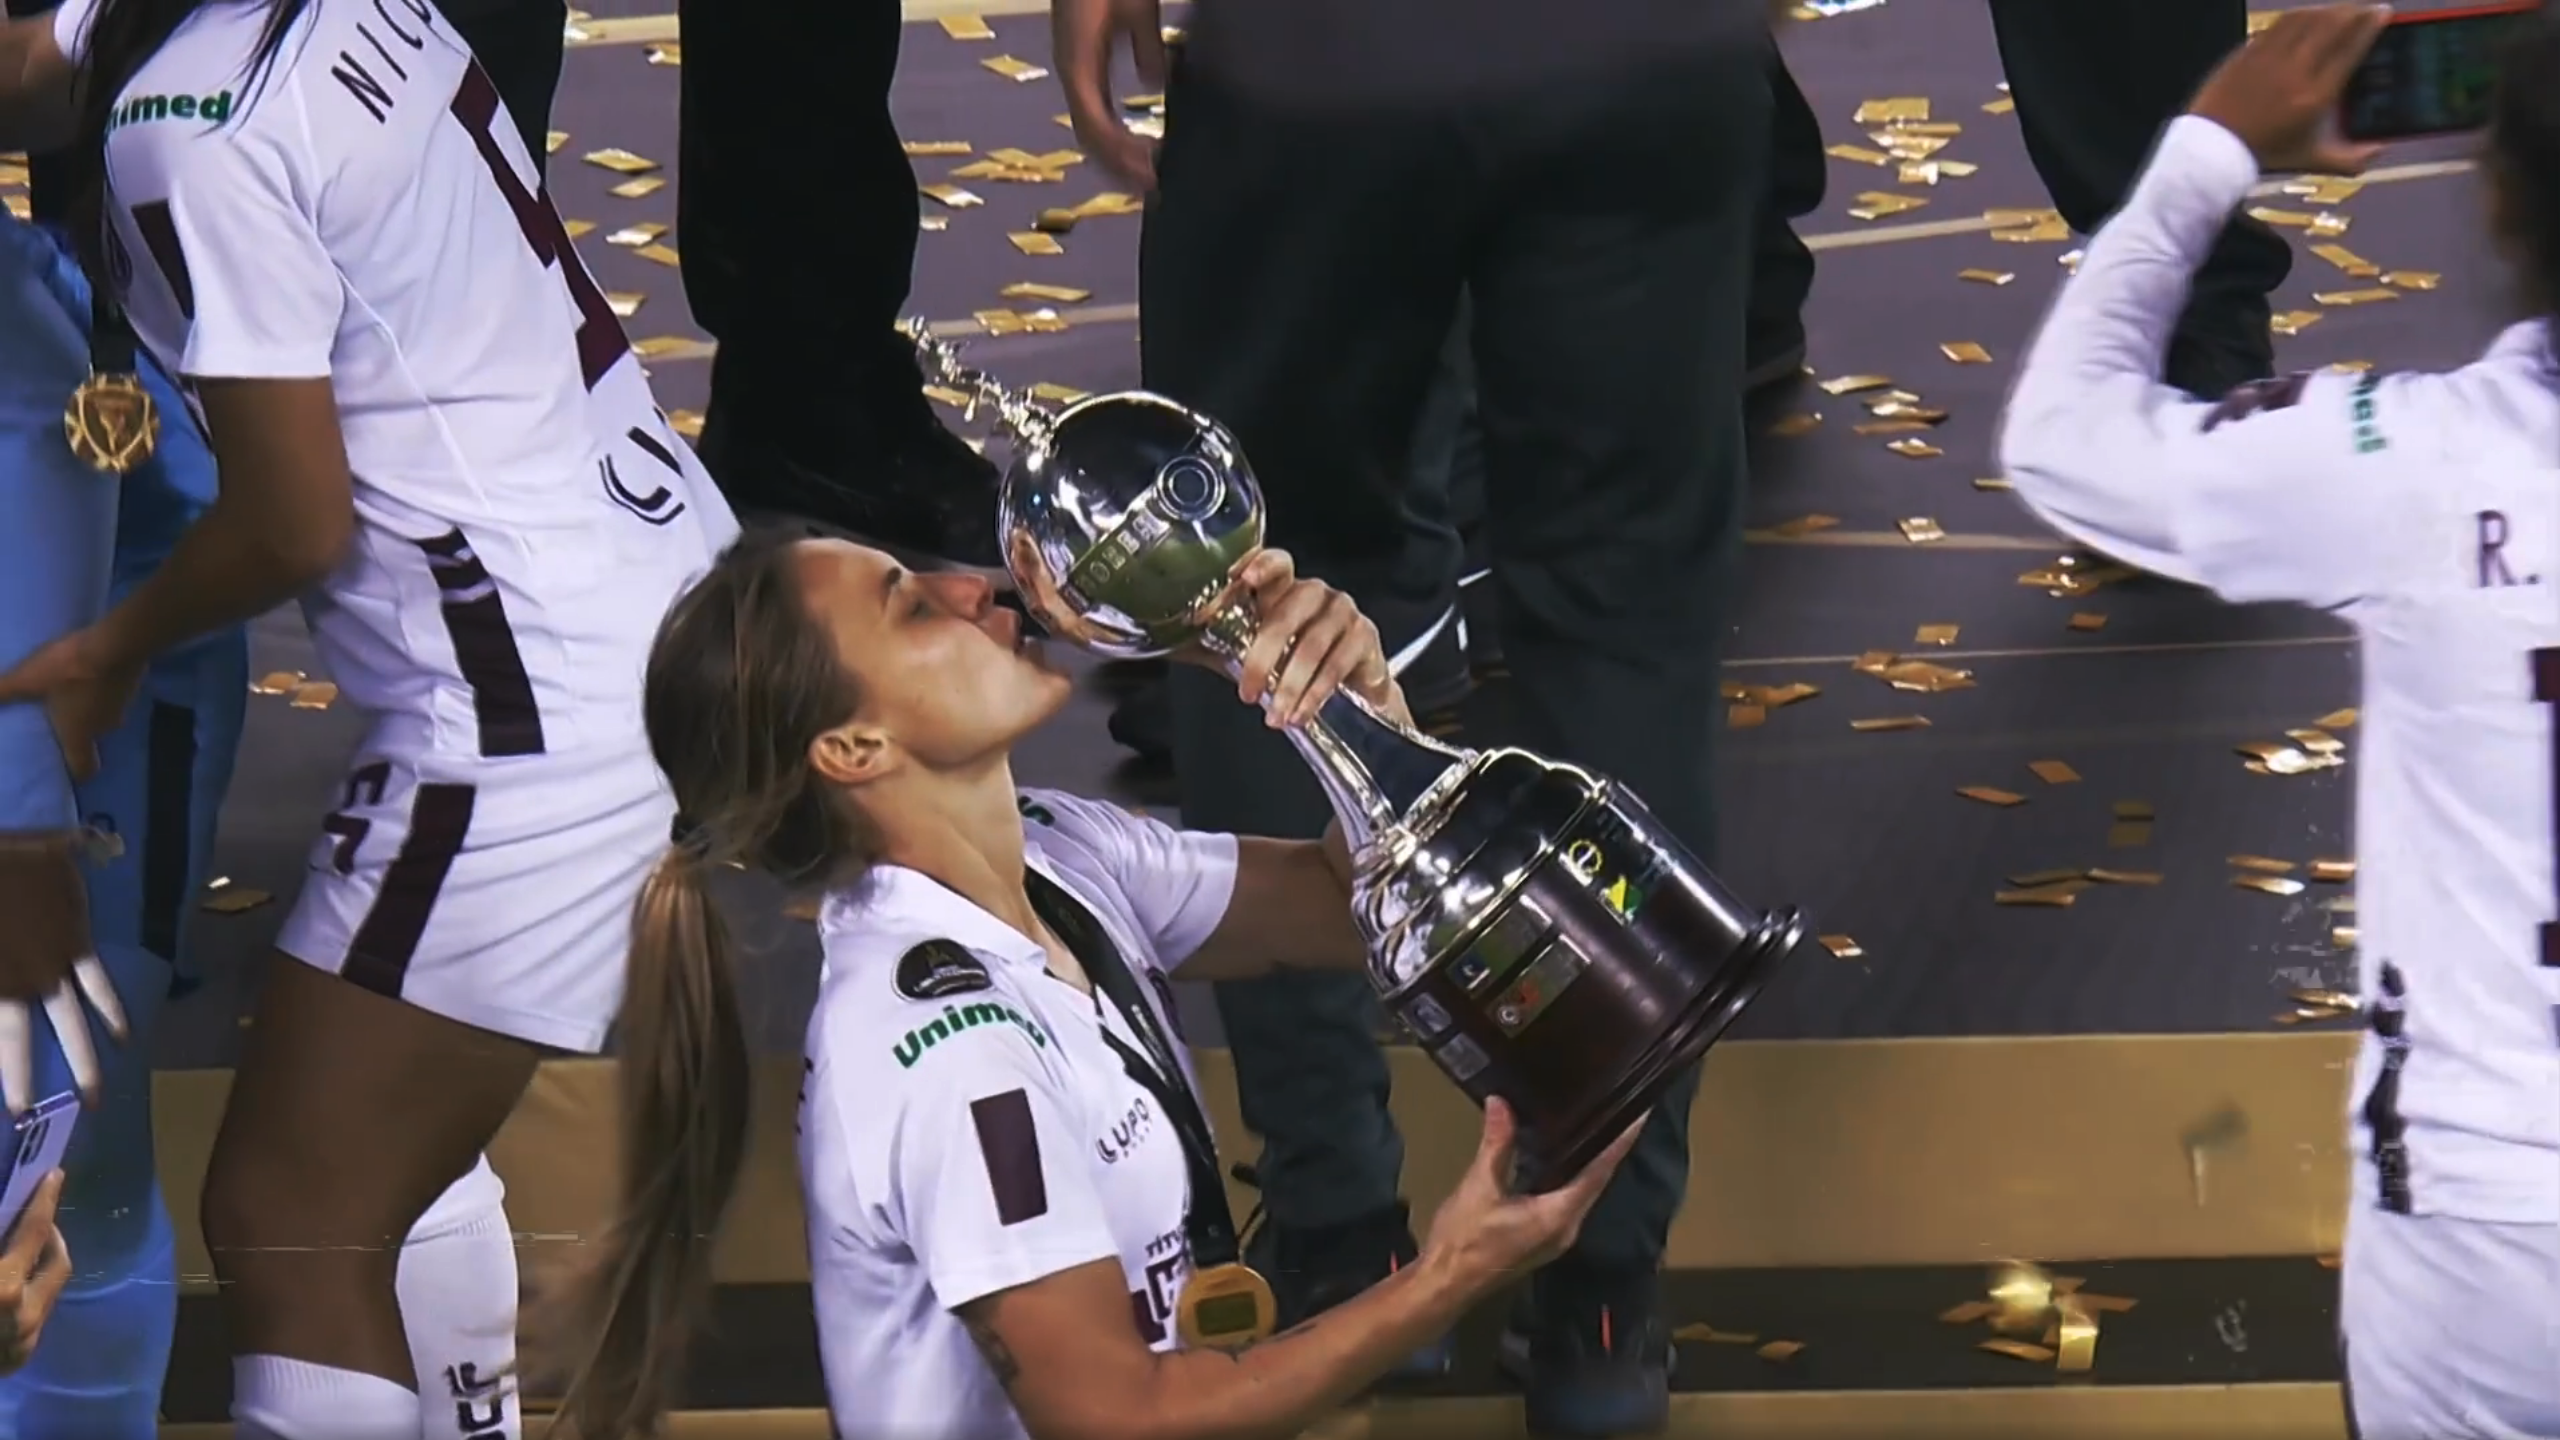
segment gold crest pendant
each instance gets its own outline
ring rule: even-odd
[[[160,420],[156,404],[135,373],[95,372],[75,391],[64,413],[65,434],[72,452],[100,473],[125,475],[150,459],[156,449]]]

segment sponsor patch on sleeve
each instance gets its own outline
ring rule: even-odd
[[[903,953],[895,973],[895,988],[902,996],[915,1001],[930,1001],[990,989],[993,982],[983,962],[958,943],[945,939],[929,939]]]
[[[999,1224],[1009,1227],[1045,1216],[1049,1208],[1039,1137],[1026,1091],[1015,1089],[971,1102],[971,1118],[988,1178]]]
[[[2209,433],[2224,424],[2257,415],[2285,410],[2299,403],[2310,381],[2312,372],[2299,371],[2288,375],[2249,382],[2233,389],[2208,413],[2201,426],[2202,432]]]

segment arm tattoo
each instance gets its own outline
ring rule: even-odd
[[[965,1315],[961,1318],[965,1328],[1000,1385],[1010,1391],[1021,1374],[1019,1363],[1001,1336],[982,1318]]]

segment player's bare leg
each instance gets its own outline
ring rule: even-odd
[[[273,961],[207,1177],[201,1219],[225,1298],[227,1329],[235,1357],[269,1357],[416,1390],[419,1383],[396,1297],[401,1243],[440,1194],[472,1168],[527,1086],[541,1053],[531,1044],[482,1031],[373,992],[280,954]],[[342,1413],[336,1435],[356,1433]]]

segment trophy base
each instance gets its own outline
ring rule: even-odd
[[[1521,1135],[1515,1183],[1525,1192],[1541,1193],[1565,1186],[1610,1147],[1623,1132],[1646,1115],[1677,1077],[1712,1047],[1757,996],[1771,975],[1802,943],[1805,927],[1798,911],[1791,907],[1769,913],[1738,952],[1731,956],[1713,984],[1700,991],[1583,1115],[1554,1133]]]

